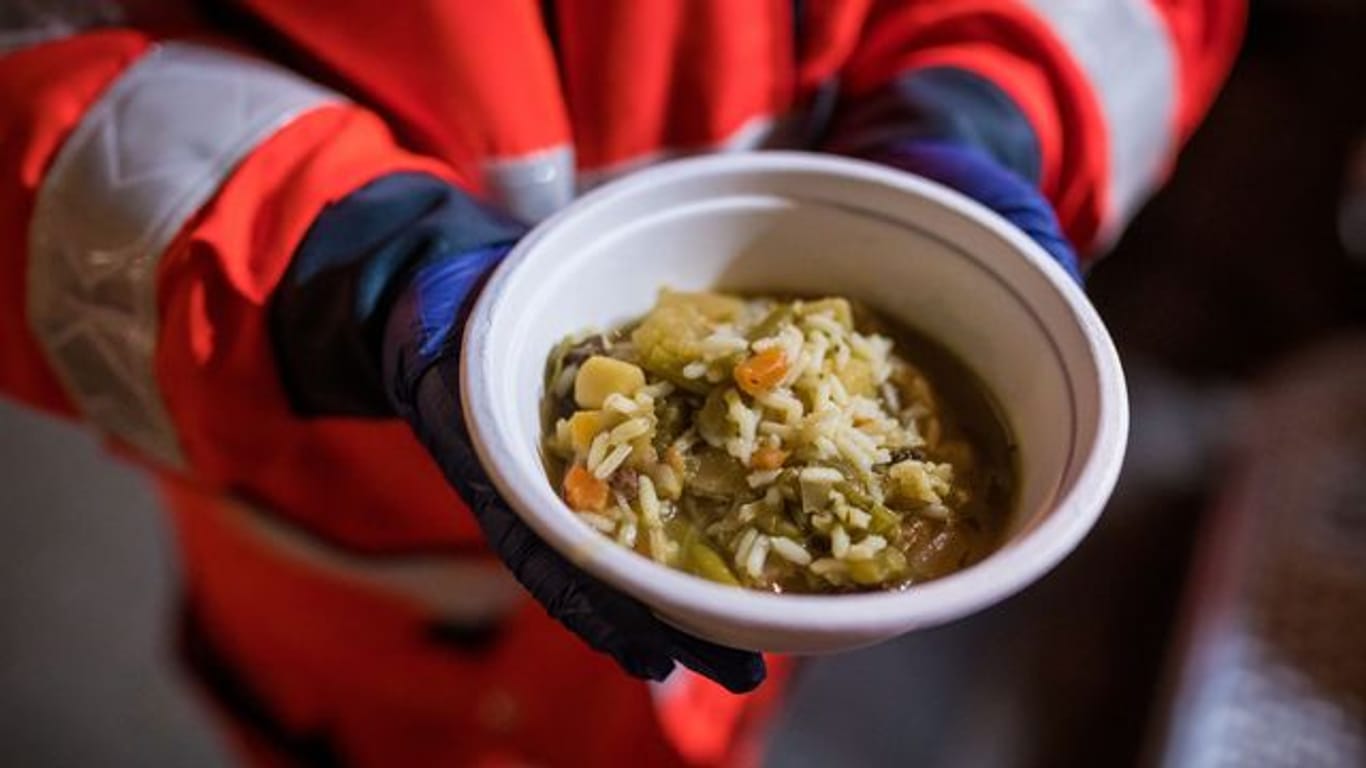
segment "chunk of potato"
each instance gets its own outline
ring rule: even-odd
[[[608,396],[615,393],[629,397],[646,384],[644,372],[635,365],[608,357],[595,355],[584,362],[577,373],[574,390],[575,400],[578,406],[589,409],[600,409]]]
[[[941,463],[921,462],[911,459],[892,465],[888,473],[893,483],[891,497],[896,500],[909,502],[919,505],[940,504],[951,489],[953,478],[953,465]]]
[[[854,396],[873,397],[876,392],[876,384],[873,369],[867,361],[856,358],[850,358],[843,367],[838,368],[835,372],[848,394]]]
[[[609,414],[601,410],[582,410],[574,413],[568,421],[571,445],[575,452],[582,455],[587,453],[594,438],[601,432],[611,426],[613,420]]]

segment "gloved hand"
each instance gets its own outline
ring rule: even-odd
[[[506,254],[524,229],[432,177],[402,173],[373,183],[325,211],[302,246],[273,302],[272,329],[284,380],[299,411],[399,416],[406,421],[474,514],[491,548],[546,611],[596,650],[608,654],[630,675],[663,681],[678,662],[736,692],[750,691],[762,682],[767,671],[760,655],[715,645],[663,624],[642,604],[585,574],[539,539],[501,499],[472,449],[459,400],[459,372],[463,324],[484,278]]]
[[[668,676],[676,660],[736,693],[752,690],[765,678],[765,665],[760,655],[722,647],[678,631],[655,618],[645,606],[584,573],[543,542],[502,500],[472,450],[458,398],[462,326],[482,279],[507,252],[503,246],[446,256],[419,268],[399,295],[386,325],[383,348],[385,380],[395,409],[412,427],[476,517],[488,541],[525,588],[549,613],[598,651],[611,655],[627,673],[658,681]]]
[[[595,649],[611,655],[630,675],[655,680],[665,679],[678,661],[737,693],[751,690],[764,680],[765,668],[760,655],[723,647],[685,634],[657,620],[644,605],[583,573],[538,538],[502,500],[473,452],[458,399],[462,327],[482,279],[508,251],[506,245],[447,255],[417,269],[398,296],[385,329],[383,349],[384,380],[395,410],[408,422],[475,515],[489,543],[521,583],[548,612]]]
[[[1034,185],[1000,164],[981,148],[942,139],[914,139],[890,144],[866,155],[867,159],[910,172],[948,186],[986,206],[1022,230],[1047,251],[1079,285],[1083,282],[1076,254],[1061,230],[1058,220],[1051,206]]]
[[[1018,227],[1044,248],[1079,284],[1082,280],[1076,255],[1062,232],[1052,207],[1037,189],[1043,162],[1041,146],[1031,121],[1012,97],[991,80],[972,71],[948,64],[911,68],[871,92],[848,97],[837,109],[820,143],[828,151],[877,162],[936,181],[980,202]]]

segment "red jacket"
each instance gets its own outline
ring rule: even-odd
[[[386,421],[303,418],[291,411],[279,381],[266,328],[266,303],[309,227],[323,207],[381,175],[400,170],[426,170],[535,220],[590,185],[669,156],[808,139],[834,92],[837,105],[859,105],[899,76],[935,66],[962,69],[994,83],[1026,117],[1037,143],[1040,185],[1083,252],[1104,246],[1164,175],[1212,99],[1235,54],[1245,12],[1241,0],[905,0],[642,0],[474,1],[219,0],[202,16],[133,13],[0,35],[0,242],[0,391],[41,409],[88,422],[162,478],[182,536],[199,659],[216,670],[216,688],[258,724],[249,741],[296,752],[314,735],[347,761],[378,764],[459,763],[514,756],[544,763],[725,762],[751,754],[765,699],[775,695],[783,666],[764,695],[735,700],[690,675],[660,692],[623,677],[518,598],[485,553],[472,520],[403,425]],[[484,652],[450,647],[441,632],[496,621],[501,639]]]

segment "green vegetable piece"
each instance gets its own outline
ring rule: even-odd
[[[887,571],[885,564],[876,559],[848,562],[848,569],[850,577],[855,583],[864,586],[875,586],[881,584],[887,576]]]
[[[842,298],[828,298],[820,300],[805,302],[801,305],[800,315],[807,316],[827,312],[833,316],[834,320],[849,330],[854,330],[852,309],[849,302]]]
[[[711,388],[707,382],[683,377],[683,371],[686,366],[701,359],[701,341],[711,334],[719,323],[735,321],[744,311],[744,302],[735,297],[712,293],[683,293],[664,290],[654,308],[631,333],[631,340],[637,349],[641,365],[649,372],[666,379],[681,388],[704,395]]]
[[[707,319],[718,323],[735,321],[743,312],[745,307],[743,300],[734,296],[711,292],[678,292],[666,288],[661,290],[656,306],[663,308],[676,308],[685,307],[696,312]]]
[[[890,548],[881,551],[871,560],[848,562],[850,577],[855,583],[865,586],[874,586],[887,584],[904,578],[907,568],[907,563],[903,554],[898,549]]]
[[[786,323],[794,317],[794,312],[789,304],[782,304],[773,309],[755,326],[751,330],[747,337],[751,341],[766,338],[772,336]]]
[[[698,433],[706,440],[711,443],[721,443],[735,434],[735,426],[727,420],[728,408],[724,396],[729,387],[717,387],[709,393],[703,406],[697,416],[697,423]]]
[[[731,501],[746,499],[753,494],[747,483],[745,469],[738,461],[723,451],[709,447],[698,450],[695,469],[687,481],[689,489],[698,495]]]
[[[696,575],[718,583],[736,586],[740,584],[720,554],[706,544],[697,541],[692,543],[688,548],[688,570]]]
[[[754,524],[759,530],[770,536],[781,536],[800,541],[805,538],[803,531],[787,517],[783,509],[765,509],[756,516]]]
[[[872,519],[869,528],[872,532],[894,541],[900,538],[900,527],[901,521],[900,517],[885,506],[880,504],[874,504],[867,509]]]
[[[851,505],[866,509],[874,505],[875,503],[871,496],[859,485],[848,481],[843,481],[835,484],[835,490],[839,491]],[[850,472],[841,470],[847,476]]]
[[[900,549],[892,548],[888,548],[879,553],[880,557],[886,562],[890,575],[895,577],[904,578],[907,574],[909,566],[905,555]]]
[[[685,399],[675,394],[656,401],[654,412],[657,420],[656,424],[653,444],[657,451],[662,453],[670,445],[687,429],[690,419],[690,409]]]
[[[701,358],[700,342],[712,331],[712,323],[691,304],[659,305],[644,318],[631,335],[643,368],[654,375],[661,377],[686,390],[704,394],[710,389],[707,382],[683,377],[683,370],[689,364]]]

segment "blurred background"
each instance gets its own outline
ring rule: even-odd
[[[1167,186],[1091,276],[1089,290],[1120,348],[1130,379],[1134,431],[1124,475],[1103,521],[1070,559],[1029,591],[978,616],[873,649],[807,663],[769,753],[771,766],[876,765],[1366,765],[1366,3],[1355,0],[1255,1],[1245,51],[1220,100]],[[178,566],[148,486],[134,470],[105,456],[91,436],[0,404],[0,764],[32,766],[226,765],[225,749],[170,652]]]

